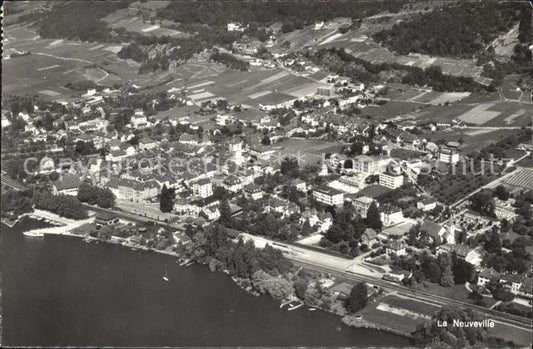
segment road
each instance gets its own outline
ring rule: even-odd
[[[98,70],[102,71],[105,75],[99,79],[95,80],[95,82],[99,82],[105,79],[109,76],[109,73],[96,65],[97,64],[93,62],[88,60],[77,58],[58,56],[41,52],[35,52],[31,54],[45,56],[65,61],[75,61],[88,64],[91,66],[95,66]]]
[[[1,176],[1,182],[2,186],[8,187],[13,189],[17,191],[22,191],[27,189],[28,188],[19,183],[8,176],[3,174]]]

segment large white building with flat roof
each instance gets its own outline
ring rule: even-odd
[[[320,187],[322,188],[317,188],[313,190],[313,198],[319,202],[328,205],[336,205],[334,206],[342,205],[344,201],[344,193],[340,191],[333,188],[325,187]]]
[[[379,184],[386,187],[391,189],[395,189],[402,186],[404,182],[404,178],[402,173],[397,173],[388,171],[386,172],[380,173],[379,178]]]
[[[449,164],[454,164],[458,162],[459,160],[459,153],[455,150],[451,148],[445,147],[441,147],[439,156],[439,160],[442,162]]]

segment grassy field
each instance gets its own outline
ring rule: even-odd
[[[441,307],[434,305],[414,300],[411,299],[401,298],[393,296],[387,296],[383,301],[390,305],[395,307],[402,308],[418,313],[426,315],[431,316],[437,312]]]
[[[323,154],[330,153],[338,153],[342,151],[343,148],[349,145],[335,142],[321,140],[309,139],[290,138],[280,143],[276,143],[275,146],[280,148],[280,152],[295,156],[299,155],[307,164],[316,164],[321,161]]]
[[[388,295],[368,305],[361,313],[363,320],[376,324],[385,328],[391,328],[402,332],[408,335],[414,331],[419,324],[422,324],[429,320],[432,315],[439,309],[439,307],[416,301],[398,297],[396,296]]]
[[[370,106],[363,109],[361,115],[364,116],[370,116],[373,120],[377,120],[381,121],[400,116],[412,113],[419,108],[425,107],[424,104],[417,103],[413,102],[401,101],[390,101],[385,104],[380,106]]]
[[[427,283],[426,287],[422,286],[420,289],[433,294],[442,296],[465,302],[474,304],[473,301],[468,298],[470,292],[466,289],[464,285],[454,285],[450,287],[444,287],[437,284]],[[496,303],[496,302],[493,298],[483,297],[487,307],[489,307]]]
[[[504,129],[488,130],[471,130],[467,129],[463,130],[459,129],[448,129],[444,130],[439,130],[435,131],[423,130],[420,136],[432,142],[445,141],[458,141],[462,138],[464,142],[460,152],[467,154],[474,151],[477,151],[488,145],[496,142],[499,140],[518,132],[518,130],[508,130]]]
[[[109,15],[104,20],[113,28],[124,28],[126,31],[138,33],[145,35],[158,36],[187,37],[188,35],[179,31],[163,26],[159,23],[152,23],[149,21],[144,21],[139,13],[139,9],[129,7],[129,8],[120,9]]]
[[[495,327],[490,329],[489,330],[489,335],[495,338],[499,338],[507,342],[512,342],[518,345],[527,347],[531,345],[532,338],[531,333],[517,328],[499,323],[495,323]]]

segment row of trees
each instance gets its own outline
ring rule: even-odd
[[[173,210],[175,198],[176,197],[175,190],[174,188],[169,188],[165,185],[163,185],[161,192],[159,196],[160,202],[160,208],[161,212],[170,212]]]
[[[250,66],[249,62],[241,60],[230,54],[221,52],[217,50],[214,50],[210,57],[211,60],[222,64],[233,70],[244,71],[248,71]]]
[[[346,204],[341,208],[334,212],[333,220],[332,224],[321,241],[321,246],[332,249],[341,253],[353,256],[357,256],[359,252],[358,246],[361,240],[361,236],[367,228],[371,228],[380,231],[382,227],[382,223],[380,217],[380,213],[375,203],[372,203],[368,210],[366,219],[355,213],[355,210],[351,204]]]
[[[412,334],[414,345],[421,347],[446,347],[457,348],[471,346],[485,341],[488,336],[488,331],[486,327],[469,327],[453,326],[454,321],[468,322],[485,320],[472,310],[447,305],[442,308],[433,318],[432,320],[418,326]]]
[[[114,207],[115,203],[115,196],[110,189],[93,186],[87,183],[83,183],[79,186],[77,197],[80,202],[84,202],[104,208],[110,208]]]
[[[522,3],[521,7],[518,39],[519,41],[514,48],[514,54],[512,58],[518,63],[525,65],[531,65],[532,56],[532,52],[529,48],[533,40],[533,32],[532,28],[531,19],[533,15],[533,11],[529,3]]]
[[[14,219],[18,218],[21,214],[33,211],[32,210],[32,202],[30,198],[23,193],[10,189],[6,189],[1,194],[1,217],[5,217],[9,218]]]
[[[251,279],[257,271],[262,271],[274,276],[282,275],[288,273],[293,267],[291,262],[283,257],[282,252],[269,245],[262,249],[256,249],[252,241],[244,242],[241,237],[237,243],[233,243],[229,237],[226,228],[218,223],[213,225],[195,232],[189,228],[189,232],[192,236],[194,247],[193,253],[195,258],[201,261],[207,261],[212,265],[221,270],[226,269],[233,275],[242,278]]]
[[[456,253],[448,254],[439,254],[436,258],[426,253],[420,254],[422,255],[397,257],[393,259],[393,264],[405,270],[413,271],[413,278],[410,282],[413,280],[420,283],[426,281],[439,284],[446,287],[449,287],[455,284],[463,284],[467,282],[474,282],[476,279],[476,273],[473,265],[463,259],[457,257]]]
[[[526,247],[532,242],[528,239],[522,238],[524,239],[517,238],[511,243],[506,243],[506,248],[510,250],[508,253],[503,250],[503,244],[497,227],[495,227],[482,236],[484,249],[488,252],[483,259],[483,264],[487,267],[491,267],[500,272],[517,273],[522,273],[529,270],[531,261],[531,255],[527,252]]]
[[[53,195],[47,191],[42,191],[34,193],[34,203],[36,208],[46,210],[67,218],[76,219],[83,219],[88,217],[86,210],[80,202],[74,197],[66,195]]]

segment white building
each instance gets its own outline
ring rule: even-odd
[[[80,179],[74,175],[66,175],[61,177],[57,180],[53,182],[52,187],[52,194],[55,195],[62,194],[67,195],[76,196],[78,192],[78,189],[81,183]]]
[[[359,214],[361,217],[366,218],[368,209],[374,200],[370,197],[362,196],[363,197],[354,198],[352,201],[352,205],[354,208],[355,212]]]
[[[220,126],[224,126],[232,124],[236,121],[236,118],[234,116],[226,114],[218,114],[216,117],[216,124]]]
[[[212,185],[211,181],[207,178],[205,178],[197,181],[192,184],[192,188],[194,196],[199,196],[203,198],[209,197],[209,196],[213,195]]]
[[[227,24],[227,30],[230,32],[243,32],[245,29],[240,23],[232,22]]]
[[[379,178],[379,184],[386,187],[391,189],[395,189],[403,185],[404,179],[403,175],[404,174],[387,171],[387,172],[380,173]]]
[[[224,179],[223,184],[226,189],[232,192],[236,192],[240,191],[243,187],[242,182],[240,179],[233,175],[230,175]]]
[[[445,147],[441,147],[439,156],[439,160],[442,162],[450,164],[456,164],[459,160],[459,153],[452,149]]]
[[[319,202],[328,205],[336,205],[334,206],[342,205],[344,201],[344,193],[333,188],[325,187],[320,188],[313,189],[313,198]]]
[[[235,164],[240,165],[244,163],[245,159],[243,155],[243,144],[242,140],[234,139],[235,140],[231,140],[228,144],[228,147],[230,158]]]

